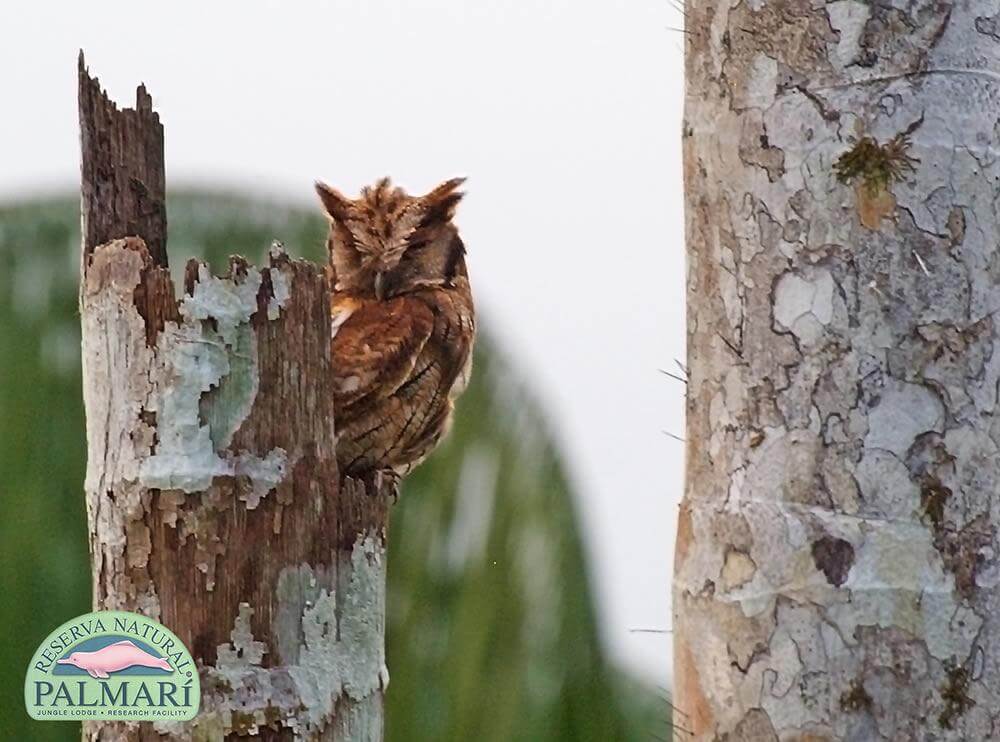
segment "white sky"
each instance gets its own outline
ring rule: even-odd
[[[682,488],[683,446],[662,431],[683,435],[683,386],[658,372],[684,355],[683,235],[680,136],[683,90],[680,14],[668,0],[493,0],[233,2],[176,0],[165,3],[54,1],[4,4],[0,11],[0,67],[5,109],[0,117],[0,200],[78,187],[76,55],[84,47],[89,66],[119,104],[133,105],[136,82],[145,81],[165,126],[168,187],[194,184],[233,187],[313,205],[312,181],[320,177],[350,193],[385,173],[412,193],[460,173],[469,177],[458,219],[468,251],[474,290],[482,313],[553,416],[579,492],[607,641],[618,659],[664,684],[669,676],[670,635],[631,631],[670,628],[670,576],[677,506]]]

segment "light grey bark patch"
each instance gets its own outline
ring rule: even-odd
[[[901,102],[898,95],[884,95],[879,99],[878,106],[879,113],[884,117],[888,119],[892,119]]]
[[[740,475],[741,485],[738,489],[750,502],[763,501],[788,501],[806,504],[826,504],[815,486],[818,452],[822,443],[816,434],[808,430],[764,429],[765,438],[763,443],[751,452],[744,472]]]
[[[234,334],[234,345],[227,347],[228,370],[220,379],[201,394],[199,401],[199,421],[209,429],[212,442],[217,452],[228,448],[232,441],[232,437],[249,414],[256,396],[259,382],[259,376],[256,360],[257,355],[256,336],[249,323],[244,323]]]
[[[243,452],[234,457],[228,457],[231,463],[233,475],[237,482],[241,500],[245,502],[247,509],[255,509],[267,494],[273,491],[287,478],[295,462],[283,448],[276,447],[262,457]]]
[[[833,313],[834,281],[830,272],[824,269],[816,269],[809,275],[802,275],[789,271],[781,276],[775,286],[773,302],[775,319],[781,327],[792,332],[802,344],[811,345],[823,336],[825,325],[830,323]]]
[[[275,630],[274,634],[279,658],[282,663],[289,665],[298,664],[300,657],[300,650],[304,643],[302,616],[305,610],[315,605],[321,594],[334,592],[336,588],[334,574],[322,567],[315,568],[303,564],[286,568],[280,574],[276,590],[277,609],[273,623]]]
[[[319,725],[331,715],[337,697],[343,693],[359,701],[376,692],[381,692],[385,679],[384,631],[385,609],[385,546],[377,537],[368,536],[358,540],[348,561],[341,559],[336,591],[321,590],[314,603],[304,606],[301,617],[304,640],[300,646],[298,663],[290,667],[290,672],[306,705],[309,724]]]
[[[871,15],[871,3],[857,0],[836,0],[827,4],[826,9],[831,27],[838,33],[838,40],[834,59],[837,67],[843,69],[855,64],[862,52],[861,45],[861,39],[865,24]]]
[[[257,309],[257,298],[261,285],[261,276],[259,270],[251,268],[230,278],[221,278],[213,276],[206,265],[199,263],[197,277],[193,283],[192,290],[184,298],[180,307],[181,315],[190,320],[210,321],[222,342],[231,347],[235,345],[236,335],[242,325],[246,324]]]
[[[250,625],[250,620],[254,611],[246,602],[239,605],[239,613],[234,622],[230,643],[221,645],[217,649],[216,671],[232,685],[240,680],[245,673],[253,667],[261,665],[267,650],[265,643],[254,640]]]
[[[726,557],[720,577],[720,583],[723,590],[729,590],[740,587],[752,579],[756,571],[756,565],[751,557],[746,552],[733,549],[729,551]]]
[[[924,385],[889,381],[872,402],[869,414],[869,430],[864,442],[866,448],[886,450],[901,458],[905,455],[918,436],[931,432],[942,432],[945,420],[944,407],[939,397]]]

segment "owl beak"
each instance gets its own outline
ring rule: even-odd
[[[384,282],[384,271],[379,271],[375,273],[374,282],[374,291],[377,300],[382,301],[384,298],[385,283]]]

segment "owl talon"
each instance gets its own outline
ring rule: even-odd
[[[398,500],[402,476],[393,470],[375,470],[373,471],[361,472],[348,475],[348,479],[353,480],[361,485],[366,493],[374,497],[387,496],[391,495],[394,505]]]
[[[375,473],[374,482],[374,491],[379,495],[391,495],[394,504],[398,502],[401,482],[401,476],[397,473],[391,470],[380,470]]]

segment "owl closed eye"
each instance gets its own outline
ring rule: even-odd
[[[326,184],[317,183],[316,189],[331,220],[328,250],[335,280],[334,290],[368,295],[381,300],[419,288],[448,285],[464,267],[464,248],[452,220],[456,207],[463,195],[458,189],[465,178],[450,179],[424,196],[412,197],[385,178],[363,189],[358,200],[349,199]]]

